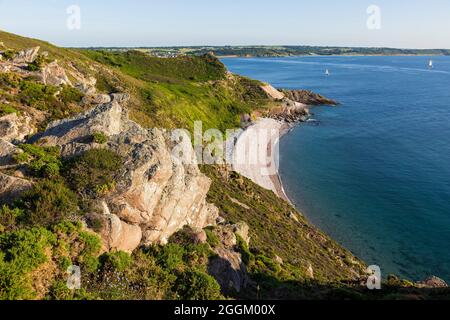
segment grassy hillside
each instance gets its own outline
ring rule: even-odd
[[[201,57],[155,58],[137,51],[114,53],[103,51],[77,50],[58,48],[46,42],[22,37],[0,31],[0,40],[6,47],[18,50],[38,46],[44,51],[48,52],[50,60],[57,59],[60,65],[67,68],[74,67],[86,76],[94,76],[97,80],[97,88],[101,91],[107,93],[121,92],[125,91],[130,93],[132,98],[129,106],[132,119],[144,126],[149,127],[182,128],[193,128],[193,121],[202,121],[205,129],[216,128],[221,130],[238,127],[241,114],[249,112],[256,108],[264,108],[270,103],[259,87],[259,82],[241,77],[228,75],[223,64],[213,56],[205,55]]]
[[[137,121],[146,126],[159,126],[167,128],[192,128],[194,121],[202,121],[205,129],[214,128],[222,130],[238,127],[241,114],[250,112],[256,108],[263,108],[270,104],[266,96],[259,87],[259,82],[237,76],[228,75],[224,66],[217,58],[207,55],[199,57],[155,58],[137,51],[112,53],[103,51],[91,51],[87,50],[81,52],[96,61],[110,66],[120,77],[123,85],[132,92],[134,98],[131,103],[132,117]],[[105,90],[104,86],[98,89]]]

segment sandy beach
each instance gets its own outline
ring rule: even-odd
[[[233,170],[250,179],[261,187],[272,191],[285,200],[290,202],[284,190],[281,179],[278,172],[279,164],[279,139],[293,127],[285,122],[268,118],[260,118],[250,126],[238,137],[233,150],[232,164]]]

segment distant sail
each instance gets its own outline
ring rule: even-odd
[[[433,61],[434,60],[430,60],[429,63],[429,68],[432,69],[434,68]]]
[[[328,77],[330,74],[330,73],[328,69],[327,68],[325,73]]]

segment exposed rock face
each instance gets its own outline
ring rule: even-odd
[[[4,140],[8,142],[19,142],[23,141],[25,137],[35,132],[35,129],[32,123],[32,118],[27,114],[23,114],[19,116],[15,113],[12,113],[7,115],[0,118],[0,137]]]
[[[142,231],[140,227],[136,225],[132,225],[120,220],[120,218],[113,214],[111,214],[106,202],[102,202],[102,206],[103,212],[100,214],[90,216],[90,218],[96,218],[100,221],[101,225],[100,235],[103,240],[103,251],[110,251],[114,250],[118,251],[131,252],[140,245],[142,238]]]
[[[19,52],[16,55],[13,59],[13,63],[19,64],[22,63],[30,63],[34,62],[37,57],[40,47],[33,47],[35,48],[26,49]]]
[[[206,202],[206,197],[211,181],[200,172],[195,161],[191,163],[185,163],[173,155],[169,150],[173,143],[167,133],[158,129],[146,130],[128,119],[127,112],[115,101],[108,104],[101,105],[72,119],[53,122],[48,127],[46,132],[35,138],[48,145],[58,145],[62,147],[62,155],[68,157],[96,147],[89,139],[94,132],[102,132],[109,137],[109,141],[105,147],[116,152],[124,158],[123,170],[118,175],[116,191],[104,200],[104,214],[110,222],[111,227],[103,232],[105,245],[109,248],[120,248],[130,252],[139,244],[166,243],[169,237],[187,224],[194,229],[200,229],[214,224],[218,215],[218,209]],[[179,143],[183,149],[193,153],[191,142],[187,140]]]
[[[281,100],[285,98],[285,94],[283,92],[279,91],[272,86],[268,84],[260,87],[263,89],[269,97],[275,100]]]
[[[54,61],[44,67],[42,71],[42,79],[44,84],[49,85],[57,86],[64,85],[72,85],[69,79],[66,74],[65,69],[59,66],[57,62],[58,61]]]
[[[436,289],[437,288],[448,288],[448,286],[446,282],[438,277],[433,276],[429,278],[428,278],[425,280],[417,283],[418,286],[422,288]]]
[[[326,98],[325,97],[308,90],[282,90],[282,93],[289,99],[296,102],[308,105],[339,105],[336,101]]]
[[[12,144],[0,138],[0,169],[10,166],[15,164],[15,161],[13,160],[13,156],[21,151],[19,148]]]
[[[244,222],[240,222],[234,225],[233,226],[233,230],[236,235],[240,236],[247,245],[248,246],[250,242],[249,230],[249,226]]]
[[[14,177],[4,174],[0,172],[0,203],[11,203],[16,199],[24,192],[30,189],[32,185],[30,181],[20,178]]]
[[[214,250],[218,257],[212,259],[208,267],[208,272],[215,277],[224,292],[227,293],[239,292],[249,284],[250,280],[247,273],[246,267],[242,260],[241,254],[235,248],[237,240],[234,231],[236,226],[230,225],[225,226],[219,226],[215,231],[221,241],[220,246],[216,247]]]
[[[92,95],[87,95],[84,97],[83,98],[83,103],[86,104],[106,104],[110,102],[111,102],[111,98],[109,95],[105,94],[96,94]]]

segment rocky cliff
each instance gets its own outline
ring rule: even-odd
[[[173,143],[168,133],[158,129],[145,130],[134,122],[128,119],[127,111],[116,101],[101,105],[76,117],[51,123],[45,132],[32,139],[46,146],[60,146],[63,158],[73,157],[93,148],[106,148],[115,152],[125,160],[122,171],[118,173],[115,190],[106,197],[98,200],[99,213],[89,213],[88,215],[96,215],[105,222],[100,233],[104,241],[105,250],[113,250],[132,251],[141,244],[166,243],[170,236],[187,225],[195,229],[201,229],[214,224],[218,216],[218,210],[205,200],[211,181],[199,171],[196,163],[184,163],[172,154],[170,147]],[[94,142],[91,137],[99,131],[108,137],[108,142],[103,146]],[[193,150],[189,141],[181,141],[182,150]]]

